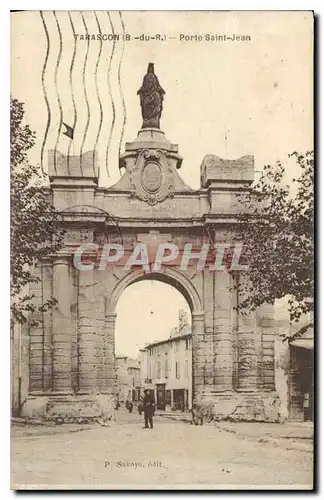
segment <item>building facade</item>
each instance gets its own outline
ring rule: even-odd
[[[116,366],[117,392],[118,401],[123,404],[126,400],[133,401],[138,401],[140,396],[140,363],[136,360],[123,355],[116,355]]]
[[[11,371],[11,404],[12,416],[20,416],[21,410],[28,397],[29,383],[29,375],[28,371],[29,365],[29,334],[27,324],[17,324],[12,323],[10,330]]]
[[[190,326],[184,319],[183,311],[179,312],[179,327],[172,330],[168,339],[155,342],[148,344],[145,348],[140,351],[141,363],[141,377],[142,389],[147,388],[154,391],[157,410],[179,410],[184,411],[192,408],[192,338]]]
[[[313,320],[312,315],[304,315],[298,323],[291,324],[287,321],[282,320],[277,322],[278,329],[275,344],[275,370],[276,388],[281,401],[280,410],[281,421],[289,420],[290,421],[300,422],[313,420],[314,406],[314,337]]]
[[[312,421],[314,413],[314,332],[313,325],[303,327],[298,333],[289,340],[289,374],[288,378],[289,410],[289,419],[293,421]]]

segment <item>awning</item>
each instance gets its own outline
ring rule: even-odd
[[[300,338],[298,338],[290,342],[290,345],[307,349],[314,349],[314,341],[312,338],[306,339]]]

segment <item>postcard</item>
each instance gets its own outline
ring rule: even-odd
[[[20,490],[313,490],[314,334],[313,322],[314,184],[314,14],[310,11],[11,11],[11,19],[11,413],[11,489]]]

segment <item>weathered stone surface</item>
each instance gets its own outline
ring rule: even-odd
[[[125,153],[121,158],[121,166],[125,167],[124,175],[117,184],[107,189],[98,187],[98,171],[91,168],[91,154],[84,154],[79,161],[72,157],[69,170],[67,158],[59,154],[57,172],[50,168],[50,178],[54,205],[64,216],[68,231],[62,255],[47,262],[36,270],[42,275],[42,282],[34,286],[35,299],[39,305],[53,293],[59,302],[49,314],[39,315],[39,325],[30,331],[29,384],[29,396],[23,410],[29,416],[36,415],[49,420],[77,421],[101,419],[102,425],[113,420],[116,385],[115,356],[115,338],[116,304],[122,292],[132,283],[149,277],[142,269],[125,270],[120,262],[106,267],[105,271],[78,271],[72,267],[71,253],[77,245],[98,238],[113,223],[119,242],[123,242],[129,256],[138,240],[138,235],[150,238],[152,228],[168,241],[184,246],[188,242],[199,245],[206,241],[206,235],[213,241],[231,241],[240,208],[237,203],[237,194],[248,193],[253,177],[253,157],[244,157],[235,161],[226,161],[209,154],[205,159],[201,171],[201,188],[198,192],[185,185],[177,171],[182,165],[177,146],[166,140],[162,131],[146,130],[139,133],[137,140],[127,144]],[[274,392],[273,325],[270,310],[243,316],[232,309],[240,298],[233,287],[235,279],[228,271],[212,272],[207,268],[198,271],[196,260],[184,271],[179,269],[179,265],[165,266],[150,276],[176,287],[187,300],[192,312],[193,380],[193,400],[215,418],[276,421],[276,396]]]

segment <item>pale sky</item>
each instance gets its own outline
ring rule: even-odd
[[[140,87],[149,62],[154,62],[157,76],[166,93],[161,126],[170,140],[179,144],[179,152],[184,158],[181,174],[186,183],[195,188],[199,187],[200,165],[205,154],[210,153],[226,157],[225,133],[227,129],[227,155],[230,160],[248,154],[255,154],[256,169],[285,156],[297,148],[303,150],[312,148],[313,83],[312,78],[312,15],[306,12],[127,12],[122,14],[126,32],[134,36],[159,33],[177,37],[164,42],[132,40],[123,44],[117,41],[112,62],[111,83],[116,112],[115,127],[112,140],[108,180],[103,163],[112,117],[112,110],[107,83],[107,70],[113,42],[103,41],[97,81],[103,107],[103,122],[97,150],[101,169],[101,185],[111,185],[119,179],[117,155],[122,123],[122,107],[118,78],[118,68],[122,50],[123,54],[120,71],[121,84],[127,116],[123,142],[134,140],[141,125],[139,98],[136,94]],[[33,160],[38,163],[47,117],[41,79],[46,50],[46,37],[40,14],[33,12],[12,13],[12,95],[26,103],[26,118],[37,134],[38,141],[33,151]],[[73,109],[69,83],[69,70],[72,56],[73,38],[67,11],[57,14],[63,41],[62,56],[56,76],[63,110],[63,120],[69,124],[73,123]],[[47,147],[54,148],[59,117],[59,111],[54,83],[59,50],[59,36],[53,12],[45,12],[44,17],[50,38],[50,51],[44,78],[51,108],[52,118]],[[99,117],[94,74],[100,43],[96,41],[90,41],[85,75],[91,118],[84,151],[93,148]],[[73,148],[78,155],[84,126],[86,106],[82,84],[82,71],[87,49],[87,41],[77,41],[73,79],[78,118]],[[180,33],[195,34],[206,33],[251,35],[251,42],[182,42],[178,40]],[[97,16],[103,33],[112,33],[107,12],[98,11]],[[90,33],[97,33],[98,29],[93,12],[82,12]],[[85,33],[81,13],[76,11],[71,14],[76,33]],[[115,33],[123,32],[119,13],[110,13]],[[61,135],[57,149],[66,153],[70,139]]]
[[[187,313],[189,323],[191,323],[191,316],[189,307],[186,301],[178,291],[169,285],[159,282],[153,281],[144,281],[132,285],[125,290],[119,300],[116,310],[117,315],[116,326],[116,353],[125,354],[136,357],[138,353],[138,349],[144,346],[145,343],[150,343],[156,340],[162,340],[168,338],[170,333],[171,328],[178,326],[178,315],[179,309],[184,309]]]
[[[155,62],[155,71],[166,93],[161,125],[168,139],[179,145],[179,152],[184,159],[180,173],[186,184],[199,189],[200,165],[206,153],[234,159],[250,153],[255,155],[256,171],[295,150],[302,151],[313,148],[313,101],[312,14],[303,12],[122,12],[122,20],[115,10],[110,16],[115,33],[122,34],[122,24],[133,39],[124,43],[116,41],[114,53],[112,41],[76,41],[72,85],[78,116],[71,153],[80,154],[86,127],[83,151],[93,150],[100,124],[98,91],[103,112],[97,144],[98,163],[100,167],[100,185],[107,186],[114,184],[120,177],[118,169],[118,153],[123,127],[123,98],[126,114],[126,120],[121,148],[122,152],[126,141],[133,141],[142,123],[137,93],[149,62]],[[74,47],[74,40],[67,12],[44,12],[44,19],[50,42],[47,65],[44,69],[47,47],[45,31],[39,11],[12,13],[11,94],[25,103],[26,119],[37,135],[37,142],[30,155],[32,162],[40,163],[47,118],[47,110],[42,87],[42,75],[51,112],[51,120],[44,151],[55,148],[66,155],[71,140],[57,132],[61,119],[59,101],[62,109],[62,120],[73,125],[74,111],[69,75]],[[184,306],[182,297],[176,299],[176,291],[160,283],[154,283],[152,292],[149,282],[134,285],[125,291],[119,302],[116,340],[119,351],[133,355],[137,345],[168,336],[170,328],[177,324],[177,310]],[[76,33],[85,34],[83,19],[90,33],[98,33],[98,21],[102,33],[112,33],[108,12],[85,12],[73,11],[71,17]],[[180,42],[180,33],[186,34],[249,35],[252,41],[226,42]],[[152,35],[161,34],[175,39],[142,41],[133,38],[142,34]],[[105,162],[109,134],[111,138],[107,176]],[[114,106],[109,95],[108,72],[111,57],[110,83]],[[87,126],[87,106],[84,93],[85,88],[91,117]],[[153,320],[148,311],[155,300]],[[115,124],[112,130],[112,117],[115,109]]]

